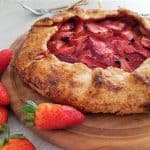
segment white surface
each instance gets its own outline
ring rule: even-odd
[[[8,48],[13,41],[19,36],[24,33],[28,30],[35,20],[39,19],[39,17],[36,17],[32,15],[28,12],[21,8],[15,0],[0,0],[0,49],[7,48]],[[32,141],[33,143],[37,148],[37,150],[59,150],[61,149],[57,147],[44,141],[38,137],[28,129],[26,128],[16,120],[16,119],[11,113],[9,120],[9,124],[13,133],[16,132],[22,133]],[[131,9],[139,12],[140,13],[150,13],[150,0],[102,0],[104,8],[109,9],[113,9],[118,8],[118,6]],[[51,7],[56,6],[70,2],[72,0],[24,0],[23,2],[35,8],[39,8],[39,6],[42,8],[47,8]],[[97,1],[98,0],[90,0],[90,4],[86,7],[93,8],[98,8]]]

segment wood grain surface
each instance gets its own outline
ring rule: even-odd
[[[67,150],[97,150],[101,149],[105,150],[112,149],[110,150],[117,149],[135,149],[150,150],[150,114],[139,114],[124,116],[118,116],[111,114],[86,114],[86,118],[85,122],[81,125],[73,128],[69,128],[65,130],[61,130],[45,131],[35,129],[30,127],[36,135],[37,134],[46,140],[59,146]],[[26,100],[31,99],[38,103],[47,101],[46,99],[34,91],[21,81],[12,63],[4,74],[2,80],[8,89],[10,93],[11,99],[11,107],[20,121],[24,118],[24,115],[20,109],[20,107],[24,104]],[[19,51],[24,41],[24,35],[18,39],[12,44],[11,48],[14,52],[14,58]]]

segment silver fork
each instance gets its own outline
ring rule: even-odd
[[[55,7],[48,9],[33,9],[30,7],[26,5],[21,2],[18,1],[19,4],[25,9],[29,11],[33,14],[37,16],[41,16],[46,14],[49,13],[56,13],[61,11],[65,9],[69,9],[73,7],[74,6],[84,5],[88,4],[89,0],[78,0],[76,1],[75,1],[69,5],[59,6],[61,7]],[[146,17],[144,18],[150,19],[150,14],[141,14],[141,16]],[[99,4],[102,8],[101,4],[102,3]]]
[[[34,9],[26,5],[21,2],[18,1],[19,4],[25,9],[29,11],[33,14],[37,16],[41,16],[44,15],[48,13],[54,13],[59,12],[65,9],[69,9],[73,7],[74,6],[84,5],[88,4],[88,0],[77,0],[73,2],[69,5],[66,5],[58,7],[54,7],[49,9]]]

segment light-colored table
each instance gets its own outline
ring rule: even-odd
[[[10,45],[16,38],[24,33],[28,30],[35,20],[39,19],[41,17],[36,17],[32,15],[28,12],[21,8],[17,1],[13,0],[0,0],[0,49],[7,48],[10,46]],[[12,133],[22,133],[28,138],[32,141],[32,142],[37,148],[37,150],[59,150],[61,149],[51,144],[46,142],[32,132],[21,124],[16,118],[13,114],[14,113],[10,112],[9,123]],[[140,13],[150,13],[150,1],[148,0],[102,0],[104,8],[109,9],[113,9],[119,7],[117,6],[128,8],[139,12]],[[25,4],[26,3],[35,8],[39,8],[39,6],[43,8],[45,8],[52,7],[57,5],[58,6],[62,4],[68,3],[72,0],[23,0]],[[89,5],[85,7],[92,8],[98,8],[97,1],[98,0],[90,0],[90,5]]]

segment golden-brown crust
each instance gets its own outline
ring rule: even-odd
[[[146,59],[148,60],[145,60],[141,66],[135,70],[134,74],[138,77],[140,78],[138,79],[142,79],[146,84],[150,85],[150,58]]]
[[[141,66],[131,73],[126,72],[119,68],[109,67],[106,69],[99,68],[93,69],[88,68],[87,66],[81,63],[76,63],[72,64],[60,61],[58,58],[51,54],[46,57],[39,60],[36,59],[36,56],[46,51],[47,51],[47,42],[50,38],[58,29],[54,24],[68,19],[74,16],[78,16],[83,19],[102,19],[108,17],[127,15],[132,17],[138,21],[142,26],[148,30],[150,30],[150,21],[147,20],[141,17],[137,14],[125,9],[121,9],[114,11],[95,10],[91,10],[85,11],[79,8],[74,8],[74,9],[64,12],[50,19],[48,18],[37,21],[32,27],[19,54],[18,55],[15,62],[15,65],[20,75],[25,82],[38,92],[49,99],[53,99],[57,102],[66,104],[74,106],[86,112],[90,112],[95,113],[99,112],[125,114],[147,112],[145,105],[150,105],[150,58],[145,61]]]

